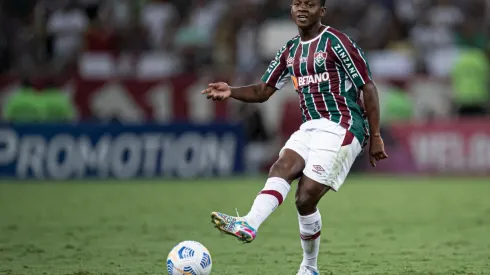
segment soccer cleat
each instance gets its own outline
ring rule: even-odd
[[[297,274],[298,275],[319,275],[319,272],[316,270],[312,268],[304,266],[301,266]]]
[[[255,239],[256,235],[256,230],[249,225],[242,217],[235,217],[225,214],[217,212],[212,212],[211,218],[213,223],[217,229],[226,234],[231,235],[235,237],[239,240],[245,243],[250,243]]]

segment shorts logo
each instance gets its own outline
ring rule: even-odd
[[[313,165],[313,167],[312,171],[320,175],[324,172],[325,172],[325,171],[321,165]]]
[[[315,62],[318,66],[322,66],[327,58],[328,57],[328,53],[321,51],[314,53],[314,58]]]

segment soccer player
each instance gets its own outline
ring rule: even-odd
[[[219,230],[233,236],[246,243],[253,241],[260,226],[275,209],[283,202],[290,190],[292,181],[300,177],[296,193],[296,204],[298,215],[303,258],[297,275],[319,275],[317,266],[322,222],[320,213],[317,207],[318,202],[329,190],[338,191],[345,179],[354,161],[368,142],[371,166],[376,166],[377,161],[387,158],[380,132],[380,113],[377,89],[371,77],[369,66],[361,49],[345,34],[329,26],[322,25],[321,20],[326,13],[325,0],[293,0],[291,11],[292,18],[298,27],[299,35],[288,41],[279,51],[262,78],[262,83],[243,87],[231,87],[225,83],[213,83],[201,93],[213,100],[222,100],[230,98],[246,102],[265,102],[278,90],[291,80],[299,97],[299,104],[302,112],[303,124],[290,138],[280,152],[279,158],[271,168],[265,186],[258,194],[248,214],[243,217],[237,217],[217,212],[212,212],[212,221]],[[359,99],[362,90],[364,105]],[[366,113],[369,127],[366,122]]]

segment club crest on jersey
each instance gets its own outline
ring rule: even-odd
[[[293,57],[289,57],[287,60],[287,67],[292,67],[294,62],[294,58]]]
[[[314,58],[315,62],[318,66],[322,66],[327,58],[328,57],[328,53],[321,51],[314,53]]]

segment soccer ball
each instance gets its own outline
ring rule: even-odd
[[[167,260],[167,270],[169,275],[208,275],[211,273],[212,265],[212,261],[211,256],[208,250],[201,243],[194,241],[183,241],[175,246],[168,255]]]

